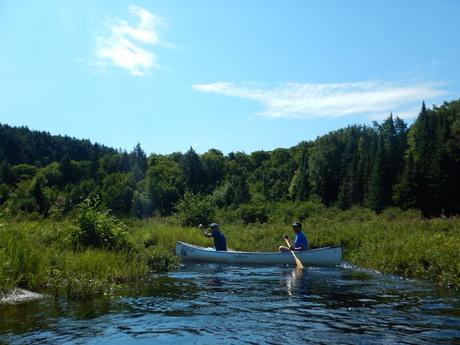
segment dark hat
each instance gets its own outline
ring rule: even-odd
[[[292,227],[299,228],[297,227],[301,228],[302,226],[303,225],[299,222],[295,221],[294,223],[293,221]]]

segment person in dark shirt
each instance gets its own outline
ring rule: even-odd
[[[207,237],[213,237],[214,241],[214,246],[217,252],[218,251],[227,251],[227,246],[225,236],[220,232],[219,225],[215,223],[213,223],[209,225],[211,232],[205,231],[202,233]],[[199,228],[203,230],[204,228],[202,224],[201,225],[200,223]]]
[[[305,235],[302,230],[302,225],[298,222],[294,222],[292,225],[293,230],[296,234],[295,238],[294,243],[290,242],[291,246],[290,247],[282,246],[279,247],[279,251],[283,252],[287,252],[292,250],[295,251],[302,251],[308,249],[308,241]],[[289,239],[287,235],[282,236],[289,241]]]

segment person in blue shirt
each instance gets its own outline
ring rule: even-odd
[[[291,247],[281,246],[279,247],[279,251],[284,252],[288,252],[292,250],[295,251],[303,251],[307,249],[308,249],[308,242],[307,238],[303,232],[301,223],[295,221],[292,225],[293,231],[294,231],[296,235],[295,234],[294,244],[290,241],[288,236],[286,235],[282,236],[286,239],[291,243]]]
[[[213,237],[214,241],[214,246],[217,252],[218,251],[227,251],[227,246],[225,236],[220,232],[219,225],[215,223],[213,223],[209,225],[211,232],[205,231],[202,233],[207,237]],[[199,226],[200,229],[204,229],[203,225],[201,223]]]

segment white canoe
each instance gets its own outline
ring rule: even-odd
[[[295,264],[293,256],[291,252],[253,252],[231,251],[217,251],[213,248],[206,248],[178,241],[177,240],[175,252],[182,260],[219,263],[250,264]],[[319,266],[331,266],[340,264],[342,260],[342,246],[334,246],[308,250],[301,252],[296,252],[297,257],[304,265]]]

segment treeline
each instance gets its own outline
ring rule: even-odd
[[[25,127],[12,127],[4,124],[0,124],[0,159],[6,160],[9,164],[14,165],[24,163],[40,167],[45,166],[53,162],[60,161],[66,153],[73,160],[81,161],[84,160],[89,160],[94,156],[103,155],[117,152],[113,149],[99,144],[93,144],[88,140],[80,140],[66,136],[52,135],[49,133],[41,131],[32,131]]]
[[[287,149],[276,149],[272,151],[257,151],[250,154],[235,152],[224,155],[221,151],[213,149],[200,155],[191,148],[185,153],[178,152],[166,155],[151,154],[148,158],[139,144],[130,152],[119,151],[81,140],[51,136],[47,133],[30,131],[25,128],[0,127],[0,208],[4,214],[13,215],[22,212],[35,213],[47,216],[69,212],[86,197],[96,197],[116,214],[143,217],[154,215],[170,215],[178,209],[198,207],[245,211],[245,221],[264,221],[266,206],[280,203],[296,205],[304,201],[313,201],[345,209],[355,206],[363,206],[379,212],[388,207],[418,208],[427,216],[460,214],[460,183],[456,176],[460,171],[460,101],[454,101],[428,110],[424,104],[416,121],[408,128],[404,121],[391,115],[385,120],[372,126],[350,126]]]

